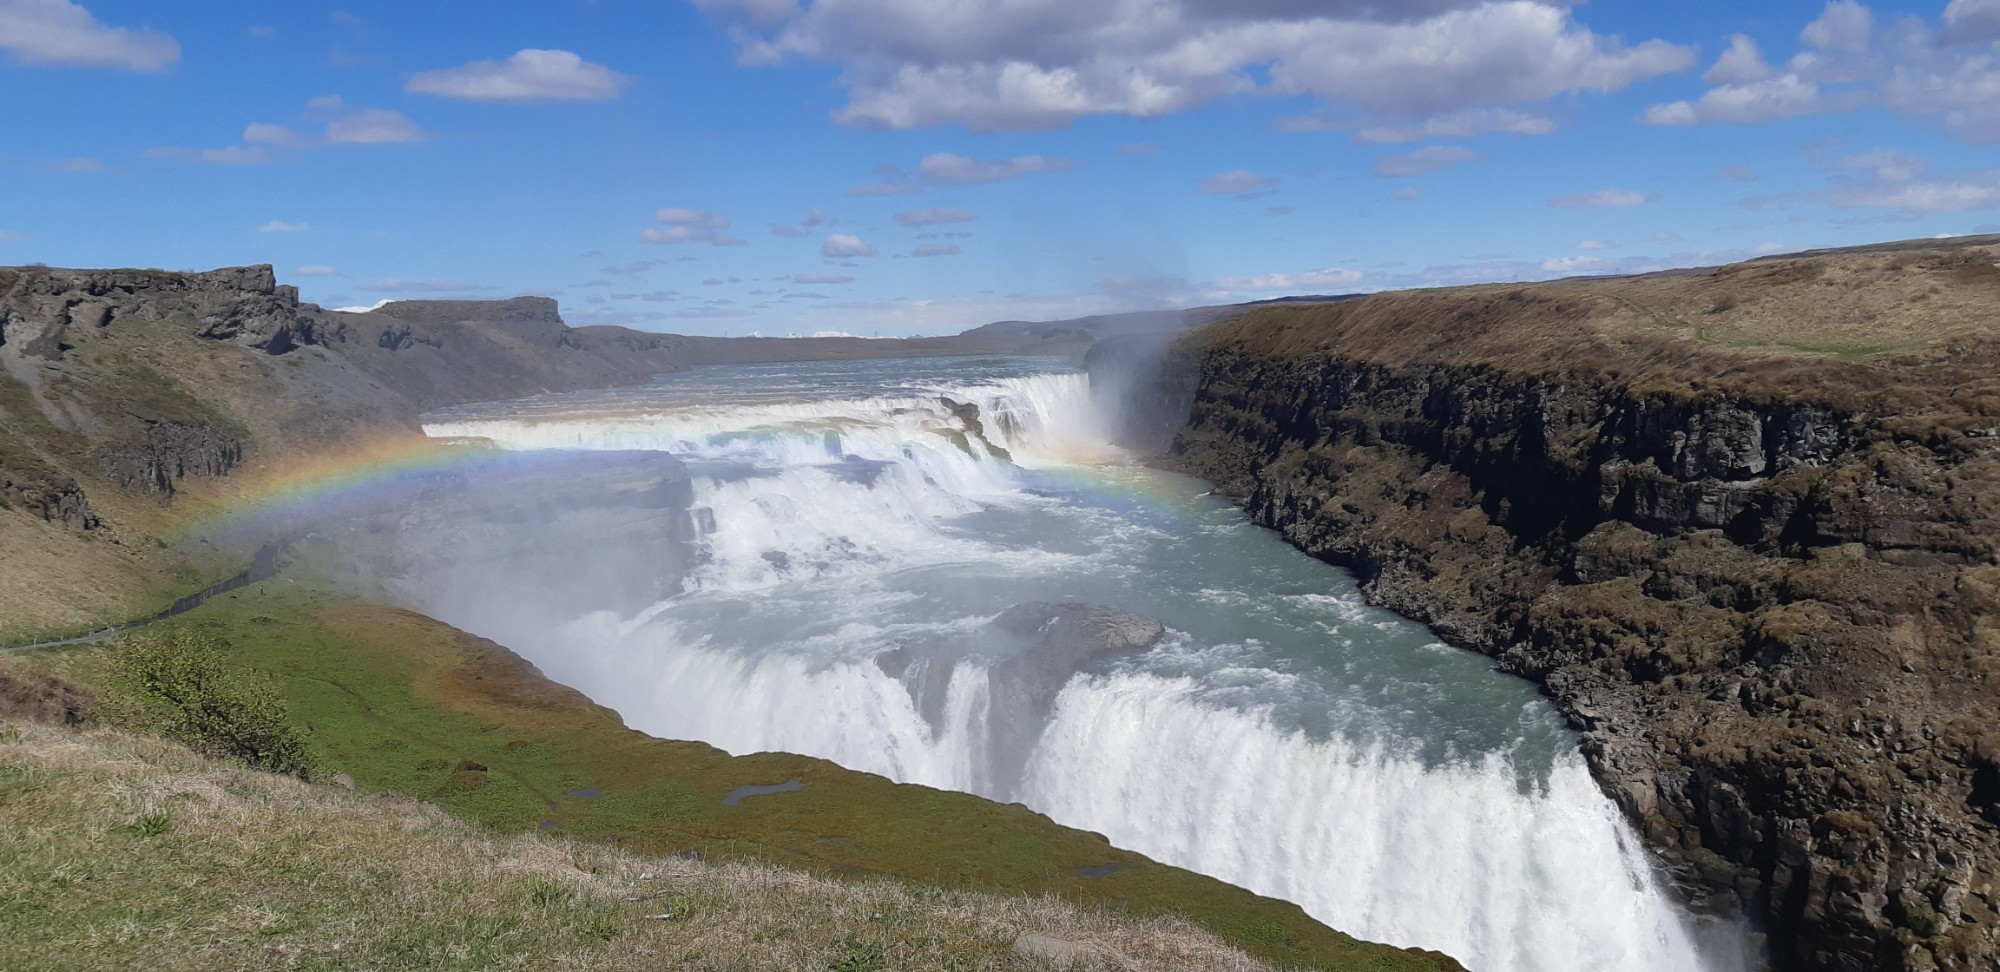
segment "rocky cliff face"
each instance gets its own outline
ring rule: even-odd
[[[1898,356],[1703,349],[1643,328],[1715,305],[1714,288],[1742,282],[1741,267],[1702,278],[1377,297],[1334,308],[1273,310],[1208,328],[1168,356],[1146,410],[1186,416],[1166,459],[1238,497],[1251,517],[1309,553],[1356,570],[1372,598],[1540,683],[1575,728],[1599,780],[1657,849],[1677,885],[1699,910],[1746,914],[1765,931],[1779,969],[1994,969],[2000,952],[2000,455],[1999,346],[1991,316]],[[1759,266],[1758,313],[1838,314],[1817,290],[1899,259],[1856,254],[1790,277]],[[1971,308],[2000,293],[1956,256],[1890,268],[1902,284],[1972,286]],[[1120,354],[1108,348],[1092,371],[1113,370]]]

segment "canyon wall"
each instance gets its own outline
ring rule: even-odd
[[[1092,352],[1093,382],[1156,376],[1128,390],[1127,442],[1215,485],[1299,549],[1357,572],[1371,598],[1539,683],[1577,731],[1599,782],[1633,820],[1696,911],[1747,915],[1765,933],[1780,970],[1991,970],[2000,955],[2000,479],[2000,279],[1994,238],[1823,254],[1652,277],[1383,295],[1334,306],[1273,308],[1198,330],[1170,349],[1108,342]]]

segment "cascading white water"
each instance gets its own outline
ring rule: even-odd
[[[904,780],[1016,800],[1150,856],[1294,901],[1330,925],[1365,938],[1443,950],[1479,970],[1695,970],[1719,965],[1698,955],[1682,918],[1656,887],[1643,854],[1544,703],[1471,656],[1440,647],[1420,628],[1364,606],[1344,575],[1298,555],[1186,481],[1109,459],[1083,376],[1030,368],[992,378],[949,372],[915,388],[889,365],[790,366],[791,387],[772,395],[767,376],[713,372],[696,389],[460,410],[426,425],[432,435],[488,438],[510,448],[658,449],[684,457],[713,526],[690,590],[635,616],[555,617],[546,630],[494,632],[547,670],[656,736],[702,739],[730,751],[793,750]],[[990,772],[989,658],[941,656],[953,668],[940,706],[925,708],[917,690],[876,661],[888,649],[925,653],[968,635],[1009,604],[1026,599],[1091,601],[1162,619],[1175,633],[1153,651],[1087,666],[1062,688],[1017,780]],[[479,611],[458,606],[454,622],[480,631]]]

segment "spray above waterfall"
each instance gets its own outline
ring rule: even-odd
[[[1439,645],[1423,628],[1364,605],[1348,578],[1253,528],[1199,483],[1135,465],[1113,447],[1085,377],[1055,361],[1012,358],[719,367],[667,378],[652,387],[456,409],[429,418],[432,437],[485,439],[511,450],[644,450],[673,453],[687,464],[699,561],[676,588],[636,611],[520,607],[534,592],[501,590],[417,605],[507,644],[650,734],[704,740],[733,752],[785,749],[895,778],[1020,802],[1144,853],[1298,903],[1327,924],[1364,937],[1447,951],[1473,968],[1497,970],[1686,970],[1722,968],[1659,889],[1623,820],[1589,780],[1572,737],[1526,684],[1492,672],[1483,659]]]

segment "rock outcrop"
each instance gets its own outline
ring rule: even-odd
[[[1325,308],[1268,310],[1201,330],[1161,360],[1167,372],[1139,400],[1185,417],[1164,461],[1211,480],[1298,548],[1358,572],[1370,597],[1540,683],[1575,728],[1598,779],[1658,850],[1675,883],[1698,910],[1746,914],[1768,935],[1773,965],[1785,970],[1991,970],[2000,954],[2000,444],[2000,274],[1990,238],[1946,249],[1822,255],[1661,277],[1388,295]],[[1843,329],[1865,340],[1814,350],[1801,337]],[[1092,370],[1113,370],[1121,353],[1110,347]]]

